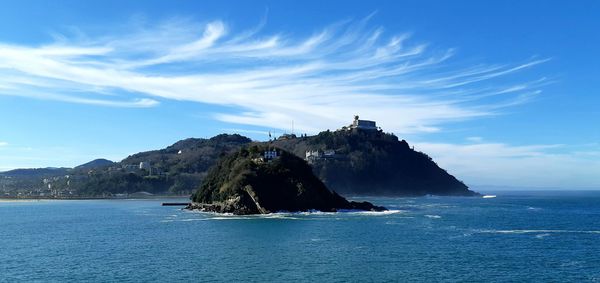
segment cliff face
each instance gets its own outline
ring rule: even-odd
[[[194,204],[189,208],[216,212],[240,214],[261,214],[280,211],[305,211],[309,210],[334,211],[341,209],[382,210],[385,208],[373,206],[369,203],[349,202],[337,194],[328,190],[326,186],[314,175],[309,165],[303,160],[285,151],[279,150],[276,158],[269,160],[262,159],[263,154],[268,148],[264,146],[254,146],[247,149],[242,149],[237,152],[223,158],[209,171],[200,188],[193,196]]]
[[[463,183],[438,166],[431,158],[424,153],[411,149],[406,141],[399,141],[396,136],[376,131],[342,130],[333,132],[327,131],[314,136],[274,141],[275,146],[288,150],[299,156],[304,156],[307,151],[315,152],[316,156],[310,157],[314,173],[330,188],[343,194],[374,195],[416,196],[431,194],[440,195],[472,196],[476,194]]]

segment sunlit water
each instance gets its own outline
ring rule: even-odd
[[[386,206],[391,210],[383,213],[359,212],[323,213],[282,213],[263,216],[233,216],[184,211],[177,207],[161,207],[162,200],[116,200],[0,202],[0,281],[97,281],[170,282],[177,281],[300,281],[411,282],[468,281],[600,282],[600,192],[581,193],[498,193],[496,198],[458,198],[436,197],[412,198],[365,198],[373,203]]]

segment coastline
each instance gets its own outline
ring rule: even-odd
[[[10,197],[4,196],[0,196],[0,201],[10,201],[31,200],[123,200],[146,199],[150,199],[148,200],[157,199],[178,199],[189,198],[189,196],[173,195],[154,195],[156,196],[132,197],[44,197],[36,196],[16,197],[12,196]]]

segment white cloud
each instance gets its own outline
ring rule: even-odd
[[[411,43],[407,34],[385,36],[381,27],[369,27],[368,18],[360,21],[337,23],[305,37],[291,36],[284,33],[263,35],[258,28],[245,32],[231,32],[225,23],[217,20],[203,25],[183,20],[175,20],[156,26],[138,26],[126,33],[92,36],[56,36],[57,41],[42,46],[26,46],[0,42],[0,94],[117,107],[151,107],[158,104],[158,99],[186,101],[231,107],[236,112],[214,113],[215,119],[231,123],[285,129],[293,119],[298,131],[312,133],[325,128],[333,129],[345,124],[355,114],[378,121],[386,130],[400,133],[437,132],[444,123],[496,114],[499,108],[524,103],[539,93],[539,89],[548,80],[520,81],[515,85],[496,82],[497,87],[491,88],[482,84],[523,70],[545,62],[548,59],[537,59],[514,65],[485,65],[457,68],[446,63],[455,55],[452,49],[440,51],[430,50],[427,44]]]
[[[600,147],[596,146],[583,149],[577,149],[564,145],[538,145],[516,146],[500,143],[449,144],[445,143],[414,143],[414,149],[428,153],[442,168],[446,169],[453,175],[471,185],[521,186],[532,187],[561,187],[565,188],[590,187],[600,187]]]
[[[5,142],[0,141],[0,147],[3,147],[9,145],[7,144],[9,143]]]

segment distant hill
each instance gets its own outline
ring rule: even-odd
[[[131,155],[119,162],[86,175],[82,178],[75,177],[70,185],[77,190],[80,194],[97,196],[111,194],[131,193],[140,191],[144,191],[155,194],[191,194],[199,185],[205,176],[209,168],[215,164],[220,157],[237,150],[252,142],[249,138],[238,135],[221,134],[209,139],[191,138],[179,141],[174,144],[163,149],[142,152]],[[150,171],[144,170],[137,170],[142,162],[151,167]]]
[[[87,170],[111,166],[117,163],[114,162],[106,159],[96,159],[94,160],[86,163],[75,167],[72,169],[77,170]]]
[[[2,172],[0,172],[0,176],[10,177],[17,178],[38,178],[42,177],[51,176],[63,175],[67,173],[71,168],[62,168],[49,167],[45,168],[41,168],[23,169],[18,169]]]
[[[200,173],[205,174],[209,167],[215,164],[219,157],[250,143],[251,141],[249,138],[236,134],[231,135],[227,134],[221,134],[209,139],[191,138],[179,141],[172,145],[164,149],[150,151],[138,153],[130,156],[121,161],[120,164],[138,164],[141,162],[148,162],[163,172],[174,175],[181,174],[196,174]]]

